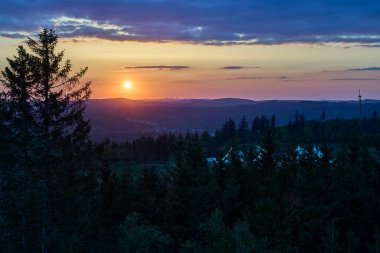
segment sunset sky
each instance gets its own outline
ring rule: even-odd
[[[193,1],[175,0],[106,0],[64,1],[32,0],[2,0],[0,12],[0,69],[6,66],[6,58],[16,54],[16,46],[25,41],[27,36],[36,36],[42,27],[54,28],[60,38],[59,49],[65,49],[67,59],[71,59],[75,68],[89,66],[89,71],[85,79],[92,81],[93,98],[105,98],[122,97],[134,99],[239,97],[258,100],[273,99],[309,99],[316,100],[337,99],[355,99],[360,88],[364,98],[380,99],[380,0],[225,0]],[[126,89],[123,84],[129,80],[134,87]]]

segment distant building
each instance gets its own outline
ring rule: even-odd
[[[297,157],[296,156],[297,160],[298,160],[305,156],[309,155],[309,152],[300,146],[298,145],[296,149],[293,151],[296,153]],[[319,159],[323,158],[323,153],[321,151],[320,147],[316,146],[314,146],[312,150],[312,154],[319,158]]]
[[[217,164],[218,163],[217,158],[213,157],[208,157],[210,158],[206,158],[207,163],[211,165],[212,164]]]
[[[230,147],[230,148],[226,154],[222,157],[221,161],[225,164],[229,164],[232,162],[233,156],[232,158],[233,152],[233,147]],[[255,147],[253,151],[256,157],[253,161],[257,161],[261,159],[262,157],[262,153],[264,150],[261,146],[257,145],[255,145]],[[239,161],[243,163],[246,159],[246,154],[240,150],[237,153],[237,157],[239,160]],[[216,164],[218,163],[218,159],[214,157],[209,157],[205,159],[209,165]]]
[[[265,151],[261,146],[257,145],[255,145],[253,150],[254,156],[252,162],[259,162],[262,158]],[[298,161],[302,159],[302,158],[306,158],[310,153],[310,152],[298,145],[294,150],[294,152]],[[233,147],[230,147],[230,148],[227,152],[221,159],[222,163],[227,164],[228,164],[232,163],[233,157],[231,156],[235,153],[233,153]],[[313,146],[311,153],[311,156],[312,155],[316,157],[316,159],[321,159],[323,158],[323,154],[319,146]],[[240,149],[236,154],[238,160],[243,163],[247,161],[247,156],[248,155],[244,154]],[[219,164],[218,163],[218,159],[215,157],[210,157],[206,158],[206,160],[209,165]],[[279,164],[281,160],[281,157],[285,155],[285,153],[278,153],[273,155],[275,160],[279,159]],[[334,161],[330,161],[331,164]]]
[[[233,148],[231,147],[227,153],[222,159],[222,161],[226,164],[228,164],[232,162],[232,156]],[[240,150],[237,154],[237,156],[240,161],[240,162],[244,162],[244,156],[245,156],[243,152],[241,151]]]

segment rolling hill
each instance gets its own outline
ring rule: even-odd
[[[134,100],[119,98],[114,99],[93,99],[88,101],[86,113],[86,118],[91,119],[92,131],[91,135],[93,139],[98,140],[108,137],[112,140],[117,141],[130,140],[142,135],[155,135],[164,132],[184,133],[188,131],[202,131],[207,130],[212,132],[217,128],[219,128],[230,116],[238,122],[244,114],[250,122],[254,117],[264,115],[270,116],[275,113],[278,125],[286,124],[293,119],[296,112],[303,113],[308,120],[319,118],[323,110],[325,110],[327,119],[336,118],[351,118],[358,117],[358,103],[355,101],[283,101],[279,100],[267,101],[256,101],[244,99],[227,98],[221,99],[197,99],[175,100],[171,99],[155,100]],[[370,116],[374,110],[380,111],[380,100],[364,100],[362,105],[363,117]]]

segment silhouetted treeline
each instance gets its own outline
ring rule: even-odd
[[[221,128],[210,134],[206,131],[200,134],[183,134],[176,135],[172,133],[166,134],[162,134],[156,137],[151,137],[143,136],[131,142],[117,143],[113,143],[107,158],[115,161],[120,160],[124,160],[135,161],[145,163],[159,162],[163,163],[167,162],[173,158],[173,145],[178,141],[184,139],[196,139],[200,141],[208,156],[223,156],[231,146],[240,146],[244,145],[249,146],[260,143],[264,135],[268,130],[272,130],[277,143],[281,150],[289,144],[306,146],[315,145],[321,146],[326,144],[333,145],[344,145],[362,143],[360,144],[375,147],[380,143],[380,121],[377,116],[377,112],[373,111],[371,118],[355,119],[333,119],[325,120],[326,112],[322,111],[320,120],[315,120],[307,121],[304,115],[295,112],[294,120],[289,122],[288,126],[276,126],[276,119],[275,115],[268,117],[264,115],[255,117],[252,122],[249,122],[244,115],[237,124],[231,117],[226,121]]]

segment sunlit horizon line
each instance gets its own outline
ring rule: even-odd
[[[173,98],[169,97],[159,98],[134,99],[126,97],[107,97],[101,98],[95,97],[97,98],[91,98],[88,100],[120,100],[143,101],[166,101],[164,100],[170,101],[197,100],[220,100],[229,99],[244,100],[248,100],[258,102],[281,101],[287,101],[292,102],[292,101],[296,102],[301,101],[309,102],[307,101],[314,102],[335,102],[333,101],[342,102],[348,102],[357,101],[357,97],[356,97],[352,99],[345,99],[341,98],[333,99],[292,99],[288,98],[284,99],[258,99],[239,97],[217,97],[213,98],[207,97],[193,97],[181,98],[177,97]],[[380,99],[373,98],[369,97],[362,99],[362,101],[371,100],[380,101]]]

